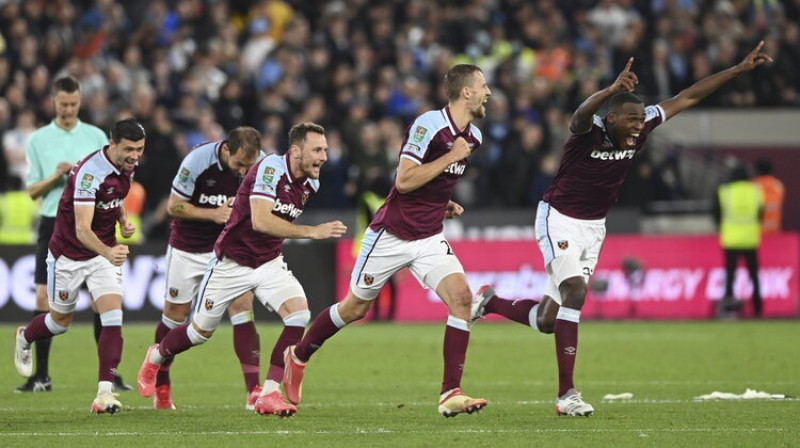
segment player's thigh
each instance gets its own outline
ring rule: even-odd
[[[230,316],[234,316],[241,313],[253,311],[253,302],[254,294],[249,291],[232,301],[228,308],[228,312]]]
[[[299,298],[300,302],[294,301],[295,304],[300,304],[300,308],[307,309],[306,296],[301,284],[289,269],[281,255],[262,265],[255,270],[254,274],[257,278],[254,293],[256,299],[271,311],[278,313],[281,309],[281,306],[290,299]],[[299,311],[299,309],[293,311]]]
[[[545,267],[549,266],[554,259],[565,256],[570,256],[580,260],[583,250],[580,245],[581,226],[579,222],[560,213],[548,204],[540,201],[537,211],[535,223],[535,234],[536,240],[544,259]]]
[[[85,282],[88,290],[93,300],[109,295],[122,297],[123,293],[123,286],[122,267],[113,265],[112,263],[102,256],[97,256],[88,261],[88,271]]]
[[[240,265],[227,257],[220,260],[215,257],[211,261],[198,289],[197,299],[192,319],[196,326],[205,331],[214,331],[219,324],[226,310],[231,302],[254,288],[256,280],[255,269]]]
[[[351,290],[356,297],[365,300],[370,301],[375,299],[383,286],[391,277],[395,273],[401,269],[409,266],[414,258],[415,243],[403,240],[382,229],[376,232],[368,228],[362,241],[361,248],[351,275],[350,286]]]
[[[47,261],[47,292],[50,310],[51,309],[61,314],[71,314],[75,309],[78,299],[78,294],[80,287],[84,284],[88,270],[88,261],[80,261],[72,260],[62,255],[56,259],[52,254],[48,254]]]
[[[441,281],[452,274],[461,274],[461,276],[452,277],[448,285],[448,295],[447,302],[460,293],[464,283],[460,279],[465,278],[463,267],[443,233],[431,237],[416,241],[416,254],[409,268],[412,273],[421,285],[425,288],[437,290]]]
[[[169,246],[167,251],[166,262],[166,282],[165,301],[174,304],[185,304],[190,303],[197,292],[198,286],[208,268],[209,261],[213,258],[213,252],[203,253],[192,253],[179,250]]]

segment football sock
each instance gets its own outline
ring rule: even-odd
[[[174,321],[162,315],[162,317],[156,329],[155,336],[155,342],[160,343],[168,332],[172,329],[181,325],[181,323]],[[157,374],[156,386],[166,385],[170,385],[171,383],[169,370],[174,359],[172,356],[163,360]]]
[[[239,360],[247,391],[251,391],[256,386],[260,384],[260,340],[254,323],[251,319],[250,321],[233,325],[233,341],[235,352]]]
[[[117,367],[120,363],[123,345],[123,340],[121,330],[121,326],[115,325],[104,327],[97,345],[97,349],[99,360],[98,381],[104,381],[113,382]]]
[[[338,303],[322,311],[314,320],[306,334],[298,344],[295,349],[295,355],[298,360],[304,363],[308,361],[313,354],[319,349],[326,340],[335,334],[346,325],[338,313]]]
[[[443,345],[444,369],[444,374],[441,393],[444,393],[460,386],[470,334],[467,321],[452,316],[448,316]]]
[[[95,341],[99,344],[100,339],[103,328],[100,314],[96,313],[94,313],[94,335]]]
[[[282,381],[285,367],[283,355],[287,347],[297,344],[301,340],[305,327],[291,326],[286,325],[276,342],[270,357],[270,364],[266,379],[279,383]]]
[[[45,378],[49,376],[49,354],[52,341],[52,338],[49,337],[40,339],[35,342],[36,364],[36,372],[33,376],[40,378]],[[33,317],[43,314],[47,314],[49,311],[41,311],[37,310],[33,312]]]
[[[31,320],[24,331],[24,337],[28,342],[32,342],[46,338],[50,338],[56,334],[56,333],[51,330],[45,321],[48,316],[49,318],[49,313],[44,313],[38,315]]]
[[[484,309],[486,314],[493,313],[501,315],[513,321],[526,325],[531,325],[530,317],[530,313],[533,307],[540,302],[533,300],[510,300],[494,297],[486,303]]]
[[[191,328],[191,323],[176,328],[167,333],[162,341],[159,345],[159,355],[165,358],[176,355],[191,348],[194,345],[198,345],[204,342],[208,338],[204,338]],[[193,339],[199,341],[194,343]],[[190,331],[193,335],[189,335]]]
[[[578,327],[580,316],[580,310],[565,308],[563,305],[559,310],[555,321],[554,328],[555,343],[559,378],[559,382],[558,397],[563,396],[569,389],[574,388],[574,383],[573,376],[578,344]]]

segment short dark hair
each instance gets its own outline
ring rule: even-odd
[[[261,148],[261,133],[253,127],[245,126],[240,126],[231,131],[228,136],[227,143],[228,150],[231,155],[235,155],[239,150],[241,148],[250,155],[256,154]]]
[[[312,122],[304,122],[296,124],[290,129],[288,137],[289,137],[289,144],[292,145],[302,146],[302,144],[305,140],[307,133],[312,132],[325,135],[325,130],[322,126]]]
[[[474,74],[482,71],[478,66],[471,64],[459,64],[450,68],[444,76],[444,87],[446,95],[449,101],[453,101],[459,98],[462,89],[472,83]]]
[[[763,158],[758,158],[754,164],[755,170],[758,175],[768,175],[772,173],[773,167],[772,163],[769,159]]]
[[[132,141],[138,141],[144,139],[146,135],[144,128],[136,119],[130,117],[117,121],[113,126],[111,132],[111,140],[118,143],[125,139]]]
[[[623,91],[616,94],[611,97],[608,103],[608,111],[616,111],[620,109],[625,103],[643,104],[643,101],[639,97],[632,93]]]
[[[54,96],[57,92],[62,91],[68,93],[73,93],[80,90],[80,85],[76,78],[69,76],[64,76],[56,80],[53,85],[53,92]]]

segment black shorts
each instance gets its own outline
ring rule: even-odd
[[[48,253],[48,248],[49,242],[54,231],[55,218],[47,217],[40,217],[38,232],[35,265],[35,275],[34,279],[36,285],[47,285],[47,265],[46,261]]]

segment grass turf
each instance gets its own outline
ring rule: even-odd
[[[309,364],[299,414],[289,419],[261,416],[244,410],[245,393],[240,370],[232,348],[230,327],[223,327],[207,344],[180,355],[171,369],[177,411],[153,411],[151,399],[141,398],[135,390],[119,394],[124,409],[117,415],[93,415],[88,410],[96,390],[96,353],[90,326],[77,325],[54,340],[50,364],[53,392],[20,395],[12,390],[23,381],[13,369],[13,326],[0,326],[0,350],[6,361],[0,364],[0,446],[37,448],[78,446],[151,447],[214,446],[389,447],[494,446],[658,447],[673,446],[800,446],[800,400],[697,401],[694,397],[716,391],[743,393],[747,387],[772,393],[800,395],[800,348],[797,321],[738,322],[583,322],[575,380],[585,399],[597,409],[591,418],[558,417],[552,411],[557,379],[552,338],[511,323],[479,323],[473,327],[463,384],[466,393],[487,398],[490,404],[482,413],[445,419],[435,412],[441,377],[443,324],[398,325],[372,323],[352,326],[330,340]],[[131,324],[124,327],[125,347],[119,372],[133,385],[141,359],[153,336],[155,325]],[[280,326],[260,324],[263,375]],[[605,394],[633,393],[631,400],[603,400]]]

